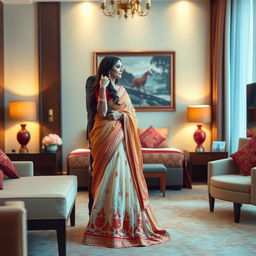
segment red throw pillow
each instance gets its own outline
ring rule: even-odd
[[[11,161],[5,153],[0,149],[0,168],[3,172],[4,174],[10,178],[19,178],[19,176],[15,167]]]
[[[247,143],[236,152],[230,155],[241,170],[244,176],[246,176],[250,175],[251,171],[251,168],[256,167],[256,135],[254,135],[249,141],[248,143]]]
[[[154,128],[157,132],[165,138],[166,139],[162,141],[157,147],[158,148],[166,148],[170,147],[168,145],[167,139],[169,130],[169,128]],[[143,134],[146,130],[148,128],[138,128],[139,136]]]
[[[158,147],[159,144],[165,140],[165,136],[164,138],[160,133],[158,133],[156,129],[151,125],[147,130],[140,135],[140,138],[142,146],[148,148],[154,148]]]
[[[4,175],[2,170],[0,168],[0,189],[3,189],[3,183]]]

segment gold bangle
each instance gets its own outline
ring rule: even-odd
[[[98,102],[108,103],[107,102],[107,100],[105,99],[98,98]]]

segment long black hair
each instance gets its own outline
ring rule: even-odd
[[[94,84],[94,88],[95,92],[99,89],[100,84],[99,84],[101,77],[101,75],[105,76],[109,76],[109,72],[120,59],[121,63],[122,61],[119,57],[115,56],[105,56],[100,63],[100,65],[99,65],[96,77],[96,80]],[[117,92],[111,82],[108,83],[107,87],[112,98],[114,103],[118,105],[119,105],[119,97],[117,94]],[[119,82],[118,81],[116,78],[115,83]]]

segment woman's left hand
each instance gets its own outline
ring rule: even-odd
[[[113,112],[105,116],[105,119],[110,120],[108,121],[121,120],[123,118],[123,114],[118,111],[113,111]]]

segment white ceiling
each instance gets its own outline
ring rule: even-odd
[[[87,2],[95,1],[93,2],[98,2],[101,0],[0,0],[5,4],[30,4],[36,2],[84,2],[89,1]],[[176,1],[174,0],[151,0],[155,2],[158,1],[167,1],[171,2],[172,1]],[[195,1],[210,1],[208,0],[192,0]]]
[[[97,2],[97,1],[99,2],[100,0],[0,0],[5,4],[30,4],[34,2],[84,2],[89,1],[87,2],[92,1]]]
[[[88,1],[90,0],[2,0],[1,1],[5,4],[30,4],[34,2],[79,2],[84,1],[84,2]],[[98,1],[100,0],[91,0],[89,1]]]

